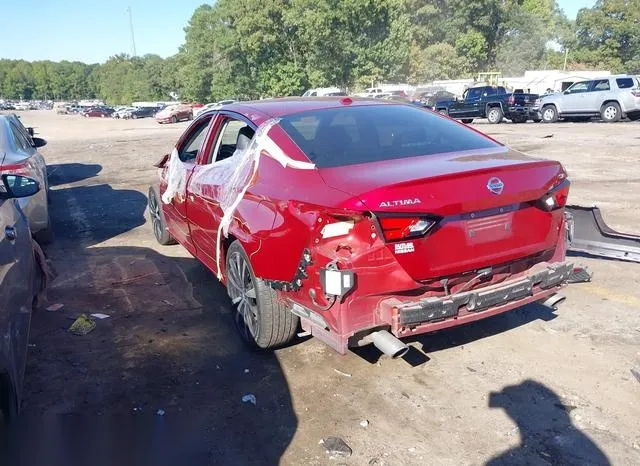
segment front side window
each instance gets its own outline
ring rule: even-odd
[[[208,129],[211,119],[210,115],[203,118],[199,121],[197,123],[179,149],[179,157],[181,161],[186,162],[195,160],[202,145]]]
[[[459,124],[413,106],[397,105],[381,105],[377,106],[360,106],[314,110],[281,117],[280,125],[307,156],[319,168],[325,168],[452,152],[496,148],[500,148],[499,144]]]
[[[590,82],[588,81],[584,81],[586,82],[581,82],[573,84],[572,86],[567,89],[568,94],[569,93],[576,93],[587,92],[589,88]]]

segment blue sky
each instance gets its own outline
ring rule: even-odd
[[[175,54],[184,40],[184,28],[196,8],[203,3],[213,3],[204,0],[31,0],[29,2],[11,1],[2,6],[2,30],[0,34],[0,58],[20,58],[28,60],[76,60],[92,63],[105,61],[108,57],[120,53],[132,53],[127,7],[131,6],[134,26],[137,54],[155,53],[164,57]],[[568,16],[573,19],[580,8],[592,6],[596,0],[557,0]]]

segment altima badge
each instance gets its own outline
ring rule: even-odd
[[[497,195],[501,194],[503,190],[504,186],[504,184],[501,179],[500,179],[496,177],[493,177],[488,180],[487,187],[490,192]]]

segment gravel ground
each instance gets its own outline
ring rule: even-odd
[[[169,150],[187,123],[162,126],[151,120],[85,119],[37,111],[21,113],[22,119],[50,143],[42,150],[50,167],[52,212],[56,240],[45,249],[59,275],[49,291],[49,302],[65,304],[61,312],[38,312],[33,319],[23,406],[26,420],[64,414],[90,420],[118,418],[118,433],[124,435],[135,418],[157,427],[158,418],[173,429],[147,439],[139,453],[155,464],[317,464],[382,465],[419,464],[450,465],[507,464],[640,464],[640,264],[575,257],[576,262],[591,267],[594,282],[566,288],[567,300],[556,313],[536,304],[460,328],[411,339],[411,351],[405,360],[388,360],[367,349],[343,357],[311,338],[272,353],[249,352],[235,334],[226,293],[215,277],[179,246],[163,247],[156,245],[146,211],[146,191],[157,177],[152,164]],[[472,125],[523,152],[563,161],[572,181],[571,204],[599,204],[608,223],[623,231],[640,233],[640,123],[590,123]],[[79,313],[109,313],[91,334],[81,337],[69,335],[65,330]],[[343,438],[353,451],[351,457],[331,459],[318,441],[330,436]],[[255,395],[256,404],[241,401],[248,394]]]

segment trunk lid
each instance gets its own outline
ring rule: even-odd
[[[425,236],[389,242],[387,246],[410,275],[417,280],[441,277],[508,262],[554,248],[557,241],[562,221],[562,209],[548,213],[532,204],[545,195],[564,173],[560,163],[553,161],[535,159],[502,147],[497,149],[411,158],[319,170],[327,185],[354,196],[348,208],[370,210],[378,216],[423,216],[437,220],[437,224]]]

